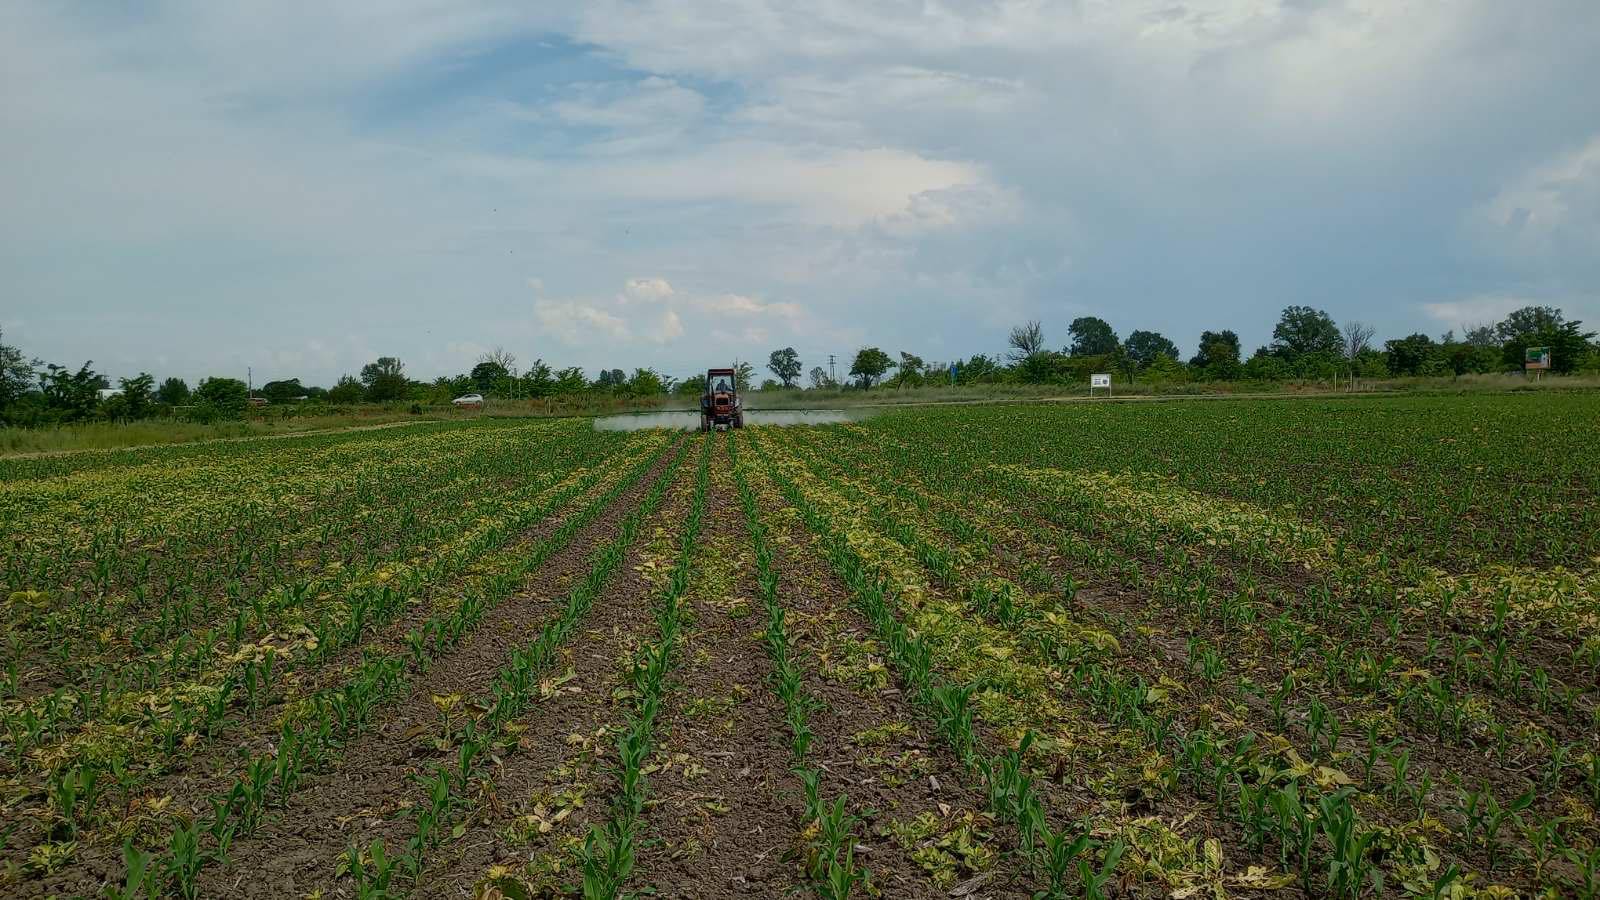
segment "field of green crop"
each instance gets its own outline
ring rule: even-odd
[[[892,411],[857,423],[713,433],[595,431],[587,420],[491,420],[1,460],[0,894],[22,897],[958,897],[1597,897],[1600,878],[1600,394],[971,406]]]

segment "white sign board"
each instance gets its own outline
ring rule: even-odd
[[[1109,388],[1111,385],[1111,376],[1108,372],[1107,374],[1091,374],[1091,388]]]

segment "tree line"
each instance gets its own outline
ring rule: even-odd
[[[1083,384],[1091,372],[1112,372],[1127,381],[1159,383],[1314,380],[1456,375],[1521,371],[1527,347],[1549,347],[1554,373],[1600,372],[1600,344],[1558,308],[1531,305],[1513,312],[1500,322],[1474,326],[1436,338],[1418,333],[1376,344],[1374,328],[1356,320],[1340,326],[1324,311],[1303,305],[1284,308],[1269,343],[1245,358],[1238,334],[1228,329],[1203,331],[1196,352],[1185,361],[1176,343],[1156,331],[1134,330],[1122,339],[1108,321],[1092,316],[1077,317],[1067,325],[1068,343],[1059,350],[1048,348],[1042,323],[1033,320],[1010,330],[1007,353],[931,363],[906,350],[893,357],[877,346],[857,349],[844,381],[815,365],[802,385],[803,361],[792,346],[772,351],[766,365],[773,376],[758,384],[752,363],[736,363],[738,389],[870,389],[878,386],[915,387],[931,383]],[[579,366],[556,369],[539,359],[522,369],[515,355],[500,348],[481,356],[470,371],[425,382],[409,377],[399,357],[382,356],[327,387],[305,385],[297,378],[269,381],[254,390],[235,377],[203,377],[193,388],[177,376],[158,381],[147,372],[113,382],[87,362],[75,369],[30,358],[0,337],[0,425],[36,425],[93,420],[127,420],[172,414],[199,421],[239,416],[253,401],[280,405],[441,404],[471,392],[504,399],[694,396],[706,389],[703,372],[680,380],[651,368],[603,369],[591,380]]]
[[[1272,333],[1272,341],[1245,358],[1239,336],[1232,330],[1203,331],[1194,354],[1185,361],[1177,344],[1158,332],[1136,329],[1121,339],[1108,321],[1092,316],[1077,317],[1066,327],[1070,341],[1060,350],[1048,348],[1042,323],[1034,320],[1011,329],[1006,356],[977,355],[949,363],[927,364],[917,355],[902,351],[897,361],[877,346],[858,349],[849,371],[850,387],[915,386],[930,382],[979,383],[1084,384],[1091,373],[1112,373],[1127,381],[1160,383],[1366,379],[1418,376],[1445,376],[1522,371],[1527,348],[1544,346],[1550,350],[1553,373],[1600,372],[1600,346],[1578,321],[1567,319],[1560,309],[1535,305],[1518,309],[1499,322],[1468,327],[1459,337],[1451,330],[1437,339],[1420,332],[1376,344],[1374,327],[1355,320],[1340,326],[1324,311],[1305,306],[1285,307]],[[830,386],[826,371],[812,369],[812,387]]]

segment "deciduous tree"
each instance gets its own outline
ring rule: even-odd
[[[1137,371],[1142,371],[1154,363],[1163,355],[1176,361],[1179,352],[1177,346],[1170,340],[1157,332],[1142,330],[1136,330],[1130,334],[1124,345],[1127,356]]]
[[[777,376],[783,387],[788,388],[794,387],[797,380],[803,370],[803,365],[796,351],[791,347],[787,347],[772,351],[769,357],[768,368]]]
[[[360,403],[364,399],[366,392],[364,385],[355,377],[344,374],[328,392],[327,399],[333,403],[347,405]]]
[[[1012,328],[1007,342],[1012,349],[1010,355],[1015,362],[1025,359],[1045,349],[1045,341],[1041,323],[1037,320],[1033,320]]]
[[[917,387],[923,385],[925,378],[925,362],[920,356],[901,350],[900,355],[901,359],[898,365],[898,371],[894,379],[894,386],[899,387]]]
[[[1075,319],[1069,326],[1069,335],[1073,338],[1069,350],[1071,356],[1094,356],[1114,353],[1120,344],[1114,330],[1108,322],[1097,317],[1088,316]]]
[[[150,374],[141,372],[137,377],[118,379],[128,417],[136,419],[143,418],[150,414],[153,395],[154,378]]]
[[[306,394],[306,390],[297,377],[289,379],[270,381],[263,385],[260,391],[261,395],[273,403],[281,403],[290,402]]]
[[[365,365],[361,371],[361,380],[366,388],[366,399],[371,402],[387,402],[405,398],[409,385],[404,373],[404,365],[398,358],[385,356]]]
[[[235,378],[219,377],[209,377],[201,380],[194,392],[195,399],[220,411],[234,413],[240,411],[246,406],[249,396],[248,388],[244,381]]]
[[[59,412],[64,419],[72,420],[86,418],[92,414],[99,401],[98,391],[109,387],[109,380],[92,370],[92,361],[87,361],[76,371],[54,364],[49,364],[40,378],[41,393],[47,407]]]
[[[1404,338],[1388,340],[1385,344],[1385,351],[1389,373],[1398,376],[1413,376],[1427,373],[1431,361],[1437,359],[1437,346],[1427,334],[1415,333]]]
[[[1334,322],[1325,312],[1306,306],[1290,306],[1285,308],[1273,332],[1272,352],[1290,364],[1309,354],[1322,354],[1337,357],[1343,355],[1343,337]]]
[[[628,393],[634,396],[652,396],[667,393],[669,388],[668,382],[652,368],[637,368],[627,382],[625,386]]]
[[[1362,353],[1371,347],[1371,342],[1376,332],[1375,327],[1360,321],[1352,320],[1345,323],[1342,329],[1343,343],[1343,350],[1345,358],[1353,363],[1360,357]]]
[[[1525,361],[1525,352],[1528,347],[1549,347],[1552,355],[1551,370],[1564,374],[1574,371],[1590,352],[1589,340],[1595,336],[1594,332],[1582,332],[1581,322],[1566,320],[1562,311],[1558,308],[1529,306],[1515,311],[1495,327],[1495,333],[1501,342],[1504,365],[1508,368],[1521,368]]]
[[[469,377],[475,387],[480,391],[486,393],[493,391],[511,376],[510,370],[497,360],[485,359],[480,359],[469,373]]]
[[[884,351],[876,347],[861,348],[855,356],[849,374],[858,380],[862,389],[871,388],[890,369],[894,367],[894,362]]]
[[[167,377],[156,391],[155,396],[158,402],[172,406],[184,405],[189,401],[191,392],[185,381],[181,377]]]
[[[959,384],[972,384],[993,382],[1000,379],[1003,370],[998,361],[983,354],[977,354],[970,358],[956,363],[956,379]]]
[[[1231,330],[1204,331],[1201,336],[1197,354],[1190,361],[1190,367],[1200,369],[1206,377],[1221,379],[1231,379],[1238,376],[1242,357],[1242,351],[1238,335]]]
[[[4,344],[3,332],[0,332],[0,411],[19,400],[33,388],[37,361],[30,361],[18,348]]]

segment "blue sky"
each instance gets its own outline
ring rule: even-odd
[[[8,3],[0,11],[0,328],[31,355],[123,374],[255,374],[327,384],[377,355],[400,355],[416,378],[463,371],[489,347],[585,369],[652,365],[672,375],[793,345],[809,366],[868,344],[939,360],[1002,349],[1009,326],[1036,317],[1055,346],[1079,314],[1167,334],[1190,354],[1201,329],[1234,328],[1250,347],[1265,342],[1283,305],[1305,303],[1377,326],[1381,338],[1489,321],[1522,304],[1551,304],[1600,325],[1600,16],[1594,0],[1333,0],[847,2],[843,0],[591,0],[582,4],[389,2],[147,3],[130,12],[102,4]]]

